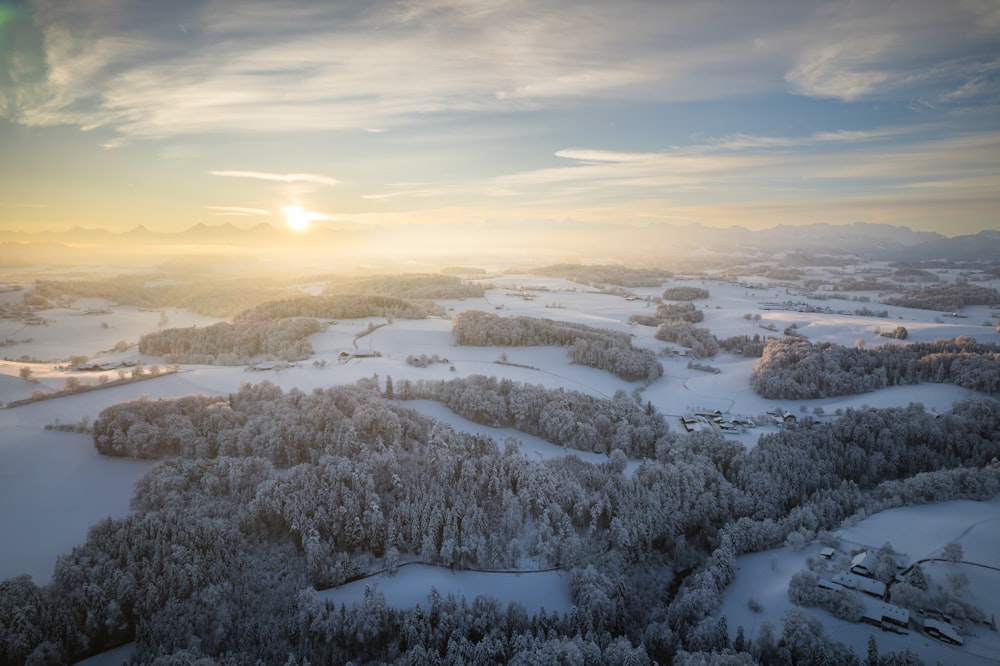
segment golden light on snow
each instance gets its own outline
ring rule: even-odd
[[[302,232],[309,228],[310,218],[308,212],[304,211],[301,206],[295,205],[290,205],[280,208],[285,216],[286,222],[290,229],[297,232]]]

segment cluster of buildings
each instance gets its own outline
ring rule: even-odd
[[[689,433],[701,430],[716,429],[726,432],[737,432],[742,428],[753,428],[756,424],[748,419],[736,418],[730,418],[718,410],[708,412],[698,412],[678,417],[684,430]]]
[[[862,593],[862,600],[864,608],[861,620],[885,631],[906,634],[912,625],[927,635],[947,643],[960,646],[964,643],[956,628],[942,616],[932,612],[925,612],[914,615],[906,608],[887,602],[889,590],[887,585],[874,577],[878,561],[875,555],[869,551],[862,551],[854,556],[847,571],[840,572],[828,579],[822,577],[817,584],[821,587],[832,590],[849,590]],[[835,553],[834,548],[825,548],[820,553],[825,559],[832,559]]]

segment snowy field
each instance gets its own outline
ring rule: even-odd
[[[954,501],[886,510],[838,531],[842,553],[865,548],[875,549],[889,542],[896,552],[909,556],[911,561],[937,557],[946,544],[953,542],[962,545],[964,562],[994,567],[938,562],[925,563],[922,568],[932,581],[944,581],[947,575],[960,572],[969,579],[969,600],[989,615],[1000,614],[1000,496],[988,502]],[[806,558],[818,558],[822,546],[815,543],[797,552],[787,547],[737,557],[737,574],[725,593],[719,615],[725,615],[731,636],[735,637],[738,626],[743,626],[746,638],[754,639],[764,619],[771,623],[779,637],[782,617],[794,607],[788,597],[788,584],[793,574],[806,568]],[[1000,653],[1000,634],[979,626],[976,636],[966,637],[964,646],[951,646],[913,631],[906,635],[884,632],[870,625],[840,620],[819,608],[802,608],[808,616],[819,618],[831,638],[850,645],[858,655],[866,654],[868,636],[874,633],[880,652],[911,649],[928,663],[983,665],[997,665]],[[763,609],[756,614],[749,608],[749,600],[755,600]]]
[[[929,410],[944,411],[971,392],[947,384],[896,387],[862,395],[794,402],[763,400],[748,388],[753,359],[724,355],[706,361],[721,371],[713,374],[687,368],[687,359],[662,356],[665,376],[650,385],[626,382],[597,369],[570,364],[565,347],[459,347],[452,340],[450,316],[468,309],[581,323],[631,333],[635,345],[659,351],[672,346],[654,339],[655,328],[628,324],[631,314],[653,314],[656,306],[640,299],[662,295],[664,286],[631,290],[640,300],[593,292],[571,281],[530,275],[505,275],[481,281],[488,288],[485,297],[439,301],[449,316],[416,321],[399,318],[358,339],[370,324],[387,324],[383,319],[344,320],[311,337],[315,357],[281,370],[249,372],[243,367],[183,366],[180,372],[132,384],[71,395],[0,411],[0,528],[6,536],[0,552],[0,579],[28,572],[39,584],[49,579],[57,557],[83,541],[88,526],[107,516],[123,516],[128,510],[132,486],[152,463],[103,458],[95,452],[87,436],[43,430],[46,424],[94,418],[108,405],[146,395],[155,400],[195,393],[226,394],[245,382],[270,381],[284,388],[306,391],[354,382],[363,377],[442,380],[481,374],[608,397],[620,390],[639,393],[667,416],[671,429],[678,430],[676,417],[700,409],[718,409],[735,416],[753,417],[779,407],[794,413],[833,413],[839,409],[924,404]],[[95,363],[140,360],[148,367],[163,364],[163,359],[109,351],[117,342],[136,343],[142,334],[166,327],[205,325],[219,320],[168,308],[164,326],[160,314],[89,299],[74,306],[41,312],[46,326],[16,326],[9,320],[0,320],[0,338],[25,341],[3,347],[2,355],[10,359],[33,358],[39,362],[0,361],[0,403],[22,399],[39,390],[52,391],[63,388],[69,375],[94,384],[101,373],[73,373],[60,368],[71,355],[86,355]],[[967,335],[983,341],[998,341],[995,327],[983,326],[993,314],[985,308],[968,308],[968,318],[942,318],[941,313],[868,304],[874,310],[888,309],[887,318],[761,310],[762,302],[810,300],[779,285],[740,286],[736,280],[668,279],[665,286],[695,286],[710,290],[710,297],[696,302],[706,316],[701,325],[720,337],[768,332],[759,327],[773,323],[779,331],[794,323],[809,339],[873,346],[889,342],[875,332],[905,325],[914,341]],[[534,608],[535,592],[548,599],[537,606],[564,609],[568,597],[562,577],[533,578],[426,571],[410,566],[376,584],[392,600],[455,589],[467,595],[502,592]],[[757,597],[776,626],[787,606],[787,579],[813,550],[796,553],[762,553],[741,558],[742,572],[726,599],[730,630],[743,623],[749,635],[762,617],[745,613],[747,595]],[[915,540],[911,555],[920,556],[956,537],[912,526],[940,518],[943,531],[962,523],[969,528],[967,556],[978,550],[1000,552],[996,519],[973,530],[963,515],[940,514],[932,507],[919,507],[893,518],[894,524],[880,527],[883,537],[845,531],[844,538],[877,545],[889,540],[900,550],[908,538]],[[500,442],[513,435],[525,455],[537,459],[570,454],[598,463],[602,456],[565,450],[521,433],[475,425],[432,402],[403,403],[464,431],[488,434]],[[862,652],[867,635],[857,627],[825,617],[824,622],[840,641],[859,633]],[[760,427],[729,435],[749,447],[774,427]],[[408,364],[405,358],[424,354],[448,360],[422,369]],[[341,351],[377,351],[381,356],[340,361]],[[853,309],[862,304],[837,300],[817,300],[814,304]],[[897,636],[879,635],[879,646],[892,650]],[[326,594],[364,594],[357,585]],[[30,367],[34,382],[17,376],[24,366]],[[942,652],[945,664],[955,659]],[[746,318],[760,313],[761,321]]]
[[[453,571],[446,568],[419,564],[402,566],[394,575],[382,574],[317,593],[318,597],[342,605],[349,606],[362,600],[368,587],[383,593],[389,606],[395,608],[408,608],[420,605],[426,610],[429,605],[428,599],[433,588],[443,599],[452,594],[459,601],[463,596],[470,607],[476,596],[487,595],[494,597],[504,610],[512,602],[520,602],[530,615],[543,609],[548,613],[557,611],[562,615],[569,612],[573,605],[569,589],[568,574],[558,571],[513,574],[464,571]]]
[[[89,526],[107,517],[121,517],[127,513],[134,483],[152,467],[153,462],[106,458],[98,454],[88,435],[39,430],[33,426],[10,424],[11,410],[0,412],[0,532],[5,535],[0,551],[0,579],[27,573],[39,584],[47,582],[52,575],[56,557],[84,542]]]

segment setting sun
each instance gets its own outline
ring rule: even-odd
[[[299,232],[305,231],[309,226],[309,216],[307,212],[303,210],[301,206],[295,205],[281,207],[281,209],[285,216],[287,225],[294,231]]]

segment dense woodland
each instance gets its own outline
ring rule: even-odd
[[[682,303],[662,303],[658,305],[654,315],[646,315],[638,314],[630,316],[629,321],[646,326],[657,326],[667,321],[680,321],[690,323],[700,323],[704,318],[704,312],[692,303],[684,302]]]
[[[0,663],[59,663],[134,639],[136,663],[479,663],[693,664],[706,663],[860,663],[859,657],[825,635],[819,623],[792,612],[781,627],[758,627],[753,640],[730,641],[725,619],[713,617],[740,554],[771,548],[790,538],[807,539],[858,512],[956,498],[986,499],[1000,493],[1000,405],[990,400],[968,400],[938,418],[914,404],[904,409],[856,410],[826,424],[805,422],[763,438],[751,451],[712,432],[679,435],[666,429],[658,413],[623,394],[585,403],[595,419],[632,424],[628,439],[652,438],[632,455],[645,458],[633,474],[625,474],[628,456],[614,440],[606,464],[588,464],[572,456],[539,462],[521,454],[517,444],[459,433],[407,408],[395,397],[432,397],[490,423],[501,406],[516,411],[520,400],[543,407],[536,413],[519,413],[512,426],[536,433],[558,433],[581,396],[485,378],[413,386],[374,379],[327,390],[285,392],[265,381],[226,396],[134,401],[109,407],[94,422],[93,437],[98,450],[113,455],[167,457],[138,484],[130,516],[94,525],[85,543],[59,560],[52,582],[40,588],[24,576],[0,582]],[[459,568],[561,568],[570,573],[573,612],[529,614],[517,603],[504,607],[488,598],[458,599],[437,595],[415,609],[394,610],[376,590],[349,608],[319,600],[313,590],[382,569],[393,570],[411,560]]]
[[[445,314],[444,308],[432,301],[417,301],[404,298],[374,294],[350,295],[300,296],[266,302],[237,314],[234,318],[234,322],[253,322],[298,317],[312,317],[324,319],[347,319],[371,317],[379,317],[409,319],[421,319],[430,316],[441,316]]]
[[[381,295],[345,295],[341,296],[301,296],[265,302],[237,314],[232,323],[222,322],[205,327],[173,328],[144,335],[139,340],[139,351],[144,354],[163,357],[169,363],[232,365],[249,365],[260,357],[275,358],[290,362],[303,360],[313,355],[313,349],[307,338],[325,327],[319,320],[375,317],[420,319],[444,314],[444,309],[432,301],[417,301]]]
[[[842,346],[827,342],[812,343],[799,337],[768,338],[751,376],[752,387],[761,396],[771,399],[810,399],[868,392],[889,386],[915,384],[921,382],[951,383],[966,388],[992,394],[1000,392],[1000,345],[978,342],[971,338],[940,339],[929,343],[888,344],[871,348]]]
[[[692,301],[698,299],[705,299],[709,297],[710,293],[707,289],[697,287],[683,286],[668,287],[664,292],[662,298],[666,300],[685,301]]]
[[[885,304],[911,308],[934,310],[949,312],[959,310],[968,305],[993,305],[1000,304],[1000,292],[993,288],[965,282],[935,284],[914,290],[904,295],[885,299]]]
[[[290,361],[296,361],[306,359],[313,354],[313,348],[307,339],[309,335],[319,332],[324,328],[317,319],[308,317],[301,318],[254,321],[221,322],[204,327],[172,328],[144,335],[140,338],[138,346],[140,353],[155,356],[162,356],[167,363],[232,365],[246,365],[254,362],[255,357],[265,356]]]
[[[718,339],[707,329],[698,327],[686,321],[680,320],[668,320],[659,324],[655,335],[656,339],[677,344],[689,350],[690,354],[700,358],[713,356],[717,354],[720,348]]]
[[[704,319],[704,311],[689,301],[701,298],[707,298],[709,294],[708,290],[687,286],[667,288],[662,298],[682,302],[678,303],[663,302],[658,305],[654,315],[633,315],[629,320],[637,324],[657,327],[655,339],[677,344],[687,349],[689,354],[700,358],[714,356],[720,349],[719,341],[709,330],[695,326]]]
[[[652,351],[634,347],[628,334],[579,324],[525,316],[502,317],[491,313],[470,310],[462,312],[453,318],[452,334],[457,344],[477,346],[534,346],[549,345],[568,346],[570,359],[575,363],[604,370],[628,381],[643,380],[652,381],[663,375],[663,368]]]
[[[475,422],[493,427],[512,427],[560,446],[575,450],[609,453],[617,449],[634,458],[654,457],[657,444],[669,431],[661,415],[648,403],[644,406],[620,390],[610,399],[600,399],[581,392],[561,388],[555,389],[486,376],[475,375],[447,381],[402,381],[396,384],[392,394],[398,399],[430,399],[445,405],[454,412]]]

